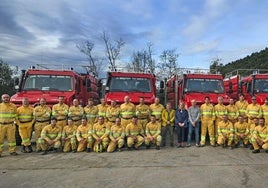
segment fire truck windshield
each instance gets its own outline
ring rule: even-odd
[[[71,91],[73,90],[73,86],[71,77],[70,76],[66,76],[48,75],[28,75],[30,76],[26,77],[24,86],[23,90],[34,90],[53,91]]]
[[[255,82],[255,86],[254,90],[259,93],[259,92],[263,93],[261,92],[266,92],[264,93],[268,92],[268,81],[265,79],[256,79]]]
[[[222,80],[212,79],[187,79],[186,82],[185,88],[185,92],[197,92],[206,93],[204,92],[213,93],[224,93],[224,89]]]
[[[109,89],[112,93],[112,91],[133,92],[151,92],[152,90],[151,84],[149,79],[145,78],[137,78],[119,77],[113,77],[108,84]]]

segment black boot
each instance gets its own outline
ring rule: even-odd
[[[23,153],[27,153],[26,148],[25,146],[22,146],[21,152]]]
[[[27,147],[27,151],[28,153],[32,153],[33,151],[32,147],[30,146],[32,145],[28,146]]]
[[[91,152],[91,148],[86,148],[86,152],[88,153]]]

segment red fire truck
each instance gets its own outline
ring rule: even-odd
[[[54,104],[58,103],[58,96],[65,96],[65,104],[71,105],[74,98],[79,100],[81,105],[86,105],[88,98],[92,98],[97,101],[99,97],[98,79],[88,73],[80,74],[72,70],[64,70],[38,69],[33,68],[26,71],[22,71],[22,75],[18,86],[17,87],[17,93],[11,97],[11,102],[15,103],[19,107],[22,103],[22,99],[25,97],[29,98],[30,103],[33,107],[38,104],[40,98],[45,98],[47,103],[50,107]]]
[[[149,104],[153,103],[156,95],[156,80],[155,75],[149,73],[131,72],[119,72],[113,71],[115,72],[108,72],[107,75],[107,80],[105,90],[105,99],[108,104],[111,100],[115,100],[119,104],[123,103],[124,102],[124,98],[127,94],[130,98],[132,103],[137,104],[139,103],[139,99],[140,97],[144,97],[145,103]]]
[[[236,100],[238,100],[238,96],[241,92],[244,95],[246,100],[250,103],[252,102],[251,99],[252,95],[256,96],[257,102],[257,103],[262,104],[263,104],[266,97],[268,97],[268,69],[264,70],[264,69],[260,70],[246,69],[238,69],[228,74],[224,80],[224,86],[227,92],[230,96]],[[245,77],[241,77],[241,73],[244,74],[250,72],[248,71],[253,72],[253,73]]]
[[[210,97],[210,102],[217,105],[217,97],[222,96],[226,105],[228,102],[228,97],[225,92],[223,84],[223,76],[217,73],[215,74],[209,73],[209,70],[205,69],[196,69],[180,68],[180,74],[176,74],[166,81],[166,102],[171,102],[174,108],[176,108],[179,102],[182,101],[184,102],[187,108],[191,106],[191,100],[195,99],[198,105],[203,104],[206,96]]]

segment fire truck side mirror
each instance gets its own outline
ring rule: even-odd
[[[159,92],[162,93],[164,92],[164,81],[160,81],[160,88]]]

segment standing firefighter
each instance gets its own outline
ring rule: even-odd
[[[166,140],[167,134],[169,135],[170,145],[172,147],[174,147],[174,130],[175,114],[175,110],[171,108],[171,103],[167,103],[166,105],[166,109],[163,110],[162,115],[162,125],[161,129],[162,137],[162,146],[165,147],[166,145]]]
[[[136,115],[138,119],[138,123],[139,125],[140,123],[145,131],[146,125],[148,122],[149,117],[150,113],[149,106],[144,103],[144,98],[142,97],[140,97],[140,102],[136,107]]]
[[[64,98],[63,96],[59,96],[58,99],[59,103],[54,105],[53,104],[52,111],[52,115],[57,118],[57,126],[60,126],[62,130],[67,123],[66,119],[67,119],[68,114],[69,106],[64,103]]]
[[[39,139],[41,136],[42,129],[49,124],[51,112],[50,106],[49,108],[46,104],[46,100],[45,98],[41,98],[40,101],[40,105],[35,107],[34,109],[35,127],[35,134],[36,146],[36,150],[37,152],[41,151],[41,147],[39,141]]]
[[[97,122],[98,113],[98,109],[97,106],[94,105],[94,103],[93,99],[88,99],[88,103],[87,106],[84,107],[84,112],[87,119],[87,123],[92,125],[93,127],[93,124]]]
[[[2,153],[4,145],[4,139],[6,135],[7,137],[9,148],[9,153],[14,156],[17,155],[16,150],[15,152],[16,147],[15,132],[15,127],[14,123],[17,115],[17,110],[16,106],[12,103],[10,103],[10,97],[8,94],[4,94],[1,96],[2,102],[0,105],[0,158]]]
[[[157,121],[161,123],[162,119],[162,111],[165,109],[163,105],[161,104],[160,103],[160,99],[156,97],[155,100],[155,102],[154,103],[150,105],[150,111],[151,115],[154,115]]]
[[[124,101],[125,101],[124,103],[120,105],[120,109],[121,121],[122,126],[124,129],[125,131],[126,126],[130,123],[132,118],[135,114],[135,106],[134,104],[130,102],[130,100],[129,96],[125,96]]]
[[[210,103],[210,99],[209,97],[205,97],[205,103],[201,105],[200,109],[201,121],[201,139],[200,143],[201,147],[205,146],[206,136],[208,130],[210,142],[211,146],[215,146],[215,140],[214,123],[215,117],[214,106]]]
[[[73,106],[70,107],[69,110],[68,116],[71,117],[74,123],[74,125],[79,126],[81,124],[81,120],[84,114],[84,110],[83,107],[80,106],[79,103],[78,99],[74,99],[73,102]]]
[[[223,103],[223,98],[224,97],[220,96],[218,98],[218,103],[219,104],[215,105],[214,109],[215,113],[215,139],[217,142],[218,134],[218,127],[219,121],[220,123],[223,119],[223,116],[227,114],[227,109],[225,105]]]
[[[246,114],[248,118],[248,123],[250,124],[254,123],[254,119],[255,117],[259,118],[261,115],[261,107],[258,103],[257,105],[256,97],[254,95],[252,98],[252,103],[248,105],[246,110]]]
[[[30,153],[32,152],[31,141],[32,129],[34,121],[33,114],[34,108],[30,106],[29,105],[29,99],[27,98],[23,98],[22,102],[22,106],[17,109],[17,111],[18,117],[16,122],[19,128],[19,133],[22,139],[22,147],[21,152],[26,153],[26,152]]]

